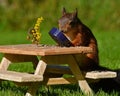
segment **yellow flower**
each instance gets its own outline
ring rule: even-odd
[[[35,26],[38,27],[39,27],[39,23],[36,23]]]
[[[41,17],[37,19],[39,20],[37,21],[41,21],[44,20],[43,17]]]
[[[39,29],[38,26],[35,26],[34,29],[37,30]]]
[[[36,23],[33,28],[33,30],[32,28],[29,32],[29,34],[27,38],[30,40],[31,38],[32,43],[34,43],[38,45],[40,41],[41,35],[39,27],[40,27],[40,23],[44,20],[43,17],[41,17],[37,19]]]
[[[38,32],[36,32],[36,35],[40,35],[40,33]]]
[[[33,36],[36,36],[36,33],[33,33]]]
[[[40,36],[36,37],[36,40],[39,40],[40,38]]]
[[[36,31],[32,29],[32,31],[30,32],[34,33]]]

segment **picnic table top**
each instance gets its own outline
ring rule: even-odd
[[[88,47],[81,46],[77,47],[61,47],[53,45],[38,45],[38,46],[34,44],[20,44],[16,45],[1,45],[0,48],[0,53],[15,54],[31,55],[38,55],[42,56],[49,55],[53,55],[68,54],[73,54],[86,53],[90,53],[92,52],[92,48]]]

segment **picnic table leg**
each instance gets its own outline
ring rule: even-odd
[[[67,59],[68,58],[70,59],[67,61],[70,67],[72,72],[78,81],[78,83],[80,87],[83,92],[84,93],[88,95],[86,96],[90,96],[94,94],[93,93],[87,82],[82,74],[82,73],[75,59],[72,55],[68,55]]]
[[[74,57],[72,56],[74,55],[56,55],[52,56],[46,56],[43,58],[41,59],[43,60],[48,64],[68,64],[69,65],[72,72],[75,77],[76,78],[81,89],[86,95],[87,93],[87,96],[90,95],[94,94],[93,93],[87,82],[82,74],[82,73]]]
[[[5,57],[3,57],[0,65],[0,71],[3,70],[1,71],[6,71],[8,68],[10,63],[12,62],[9,60]]]
[[[8,68],[11,62],[12,61],[8,60],[5,56],[2,58],[2,60],[0,64],[0,71],[6,71]],[[0,80],[0,84],[1,82],[3,80]]]
[[[36,75],[38,75],[40,73],[42,74],[42,72],[40,72],[41,71],[40,67],[44,69],[42,69],[43,71],[44,74],[44,71],[45,65],[41,60],[38,64],[38,60],[36,56],[32,56],[26,55],[28,56],[24,55],[10,54],[4,54],[4,56],[1,62],[0,67],[0,72],[2,70],[3,71],[7,71],[8,68],[11,63],[20,62],[32,62],[34,67],[36,67],[35,74]],[[35,95],[36,93],[37,88],[38,90],[39,85],[40,84],[37,84],[41,82],[34,82],[34,83],[28,85],[29,87],[29,89],[25,96],[37,96]],[[39,70],[40,68],[40,71]]]
[[[37,66],[34,74],[37,75],[43,75],[45,71],[47,64],[42,60],[40,60]],[[25,96],[36,96],[36,92],[38,89],[40,85],[40,82],[36,83],[32,83],[31,86],[30,85],[28,91]]]
[[[39,81],[38,83],[33,82],[35,83],[33,83],[30,85],[28,90],[25,96],[36,96],[36,92],[40,85]]]

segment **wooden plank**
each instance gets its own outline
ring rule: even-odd
[[[0,46],[0,53],[16,54],[31,55],[39,55],[43,56],[48,55],[53,55],[68,54],[73,54],[86,53],[90,53],[92,52],[92,48],[88,47],[78,46],[80,47],[60,47],[56,46],[52,47],[54,46],[45,47],[41,46],[37,46],[33,44],[22,44],[20,45],[8,45]]]
[[[77,83],[77,81],[75,77],[64,78],[60,77],[61,78],[49,78],[46,84],[49,85],[53,85],[66,84],[72,84]]]
[[[40,60],[37,65],[34,75],[39,76],[43,76],[44,73],[47,65],[43,60]],[[36,96],[36,92],[39,87],[39,84],[35,82],[36,83],[32,83],[30,87],[29,85],[29,88],[25,96]]]
[[[85,76],[86,78],[95,79],[109,78],[113,78],[117,77],[117,73],[116,72],[108,71],[90,71],[92,72],[87,72]]]
[[[40,60],[37,66],[34,74],[37,75],[42,75],[42,77],[46,69],[47,64],[42,60]]]
[[[43,77],[40,75],[36,75],[25,73],[18,72],[10,71],[0,71],[0,79],[4,80],[8,80],[16,82],[38,82],[43,80]]]
[[[87,81],[85,80],[79,80],[78,83],[81,89],[86,96],[94,96],[94,94],[92,90],[89,86]]]
[[[40,60],[37,65],[36,68],[35,73],[34,71],[34,75],[37,75],[35,76],[39,75],[43,76],[44,73],[47,65],[43,60]],[[29,86],[28,90],[25,96],[36,96],[36,92],[39,87],[39,84],[35,83],[32,83],[31,86]]]
[[[10,60],[5,57],[3,57],[0,65],[0,70],[7,70],[11,62]]]
[[[37,61],[38,64],[38,60],[36,56],[27,55],[13,54],[4,54],[4,57],[8,59],[7,60],[11,61],[12,63],[25,62],[33,62]]]
[[[85,79],[77,63],[77,61],[76,61],[74,56],[73,55],[69,55],[66,57],[70,59],[68,62],[68,63],[73,74],[76,78],[78,81],[78,83],[80,87],[83,92],[84,93],[88,96],[92,96],[93,95],[93,91],[92,90],[88,84],[88,83]]]
[[[70,54],[66,55],[68,54],[64,54],[62,55],[54,55],[42,56],[41,59],[45,61],[43,62],[46,62],[46,64],[54,65],[58,65],[63,64],[61,65],[65,64],[68,64],[68,61],[71,61],[69,57],[69,55],[70,55],[72,54]],[[78,53],[79,57],[82,57],[83,55],[84,54],[79,54]],[[83,59],[81,58],[79,58],[79,60]],[[72,55],[72,56],[73,56],[74,55]],[[74,58],[75,58],[75,57],[74,56]]]

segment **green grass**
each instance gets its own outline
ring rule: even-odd
[[[120,59],[119,61],[120,55],[120,43],[119,45],[120,37],[120,33],[118,32],[95,32],[95,38],[96,36],[98,42],[99,48],[100,64],[103,66],[113,69],[120,69]],[[40,87],[37,93],[37,96],[84,96],[81,91],[77,85],[59,85],[57,86],[51,86],[49,89],[49,91],[46,90],[45,86],[40,86]],[[30,43],[30,42],[26,40],[26,38],[27,32],[22,31],[16,32],[11,32],[7,31],[9,32],[1,32],[0,45],[13,44],[23,44]],[[5,81],[0,84],[0,96],[24,96],[24,95],[28,88],[24,86],[23,87],[19,87],[17,86],[13,83],[9,81]],[[92,87],[95,92],[95,96],[119,96],[120,94],[120,92],[115,88],[111,89],[113,90],[108,90],[108,86],[107,85],[104,89],[101,85],[98,84],[99,86],[93,84],[89,85]],[[32,72],[34,71],[32,68],[32,64],[30,63],[24,64],[25,63],[21,64],[14,64],[9,67],[9,70],[24,71],[28,72]],[[43,30],[41,43],[46,44],[54,44],[54,42],[48,35],[48,30]],[[110,82],[109,87],[115,84],[111,84]],[[3,55],[0,55],[0,59],[2,56]]]
[[[120,33],[118,32],[99,32],[97,33],[96,31],[95,35],[97,39],[99,48],[100,63],[100,64],[104,66],[105,66],[109,67],[113,69],[116,69],[120,68],[120,59],[119,61],[120,56],[120,52],[119,48],[120,48],[119,42],[120,38],[119,39]]]

